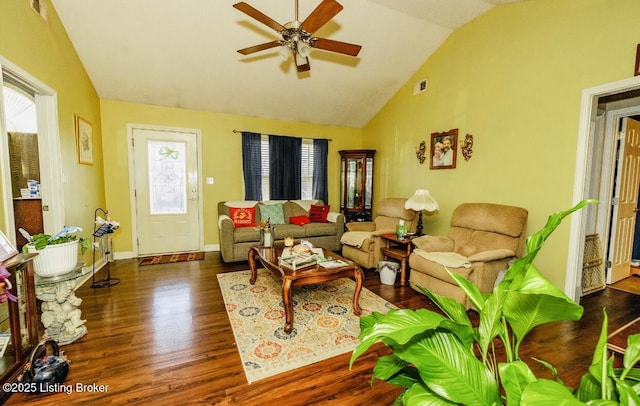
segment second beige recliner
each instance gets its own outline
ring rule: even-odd
[[[382,259],[381,248],[386,244],[380,236],[384,234],[395,234],[396,230],[396,226],[402,219],[410,232],[414,232],[416,227],[415,220],[415,212],[404,208],[407,198],[385,198],[378,202],[376,209],[376,216],[373,222],[352,222],[346,224],[347,231],[343,235],[341,240],[342,244],[342,256],[355,262],[364,268],[376,268]]]
[[[462,276],[476,285],[484,294],[492,291],[499,273],[507,269],[510,261],[522,256],[525,244],[525,232],[528,214],[526,209],[518,207],[487,203],[464,203],[457,207],[452,214],[450,231],[447,236],[424,236],[411,241],[416,247],[409,258],[411,286],[416,290],[421,291],[419,287],[427,288],[442,296],[448,296],[463,304],[467,309],[471,308],[471,303],[464,292],[446,270]]]

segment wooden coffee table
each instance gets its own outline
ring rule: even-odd
[[[347,277],[355,278],[356,286],[353,298],[353,311],[355,315],[360,315],[359,297],[363,280],[363,273],[360,267],[351,261],[343,258],[334,252],[323,249],[323,254],[325,258],[345,261],[349,265],[335,268],[325,268],[318,264],[298,270],[292,270],[278,265],[278,260],[285,248],[283,243],[276,243],[274,247],[268,248],[253,246],[248,253],[248,259],[251,271],[250,283],[255,284],[257,277],[258,262],[283,281],[282,293],[285,312],[285,323],[284,330],[288,335],[293,329],[293,318],[294,314],[292,296],[292,288],[312,284],[321,283]]]

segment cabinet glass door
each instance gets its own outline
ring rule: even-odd
[[[27,318],[28,314],[27,308],[25,288],[24,279],[24,274],[23,270],[16,271],[16,288],[18,300],[18,315],[20,330],[21,348],[27,348],[30,342],[29,327]]]
[[[11,345],[11,325],[9,315],[9,306],[7,302],[0,304],[0,377],[11,368],[16,362],[15,351],[12,350]]]
[[[361,208],[362,184],[362,159],[347,159],[347,208],[352,209]]]
[[[365,194],[365,209],[372,209],[372,202],[373,180],[373,158],[366,158],[366,174],[365,181],[366,179]]]

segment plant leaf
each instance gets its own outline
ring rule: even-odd
[[[627,342],[627,347],[625,350],[623,364],[626,370],[631,368],[640,361],[640,334],[633,334],[628,337]]]
[[[607,342],[607,335],[608,317],[606,312],[603,308],[603,320],[599,338],[594,351],[592,362],[588,370],[591,375],[601,384],[601,399],[608,399],[607,394],[607,385],[611,384],[608,379],[607,363],[608,351],[606,346]]]
[[[374,368],[373,378],[382,380],[387,381],[393,376],[404,369],[408,364],[404,361],[398,357],[394,355],[388,355],[379,357]]]
[[[477,311],[480,313],[482,312],[485,300],[485,296],[476,285],[464,277],[458,274],[454,273],[450,271],[445,266],[445,269],[450,276],[455,280],[458,285],[466,294]]]
[[[538,358],[532,357],[533,359],[539,363],[547,368],[552,374],[558,383],[565,385],[559,377],[558,371],[556,367],[551,363],[547,361]]]
[[[483,361],[486,361],[486,356],[489,347],[493,342],[496,336],[504,334],[504,325],[502,324],[504,295],[502,293],[496,292],[490,296],[484,304],[483,310],[480,314],[480,322],[478,328],[478,343]]]
[[[440,295],[429,289],[418,286],[424,294],[440,308],[445,314],[448,317],[456,323],[468,325],[470,328],[472,325],[468,317],[465,307],[460,303],[452,298]]]
[[[571,208],[564,211],[556,212],[549,216],[547,222],[544,227],[526,239],[526,250],[527,254],[521,258],[517,259],[509,268],[501,284],[510,285],[515,282],[516,289],[519,284],[517,279],[522,278],[534,260],[546,240],[559,225],[564,218],[570,214],[582,208],[588,204],[597,203],[597,200],[590,199],[581,201]]]
[[[589,373],[585,373],[582,377],[579,385],[576,391],[576,398],[582,402],[586,402],[597,399],[600,399],[601,395],[601,385],[595,377]]]
[[[583,313],[583,308],[572,300],[556,287],[548,282],[531,264],[520,286],[510,291],[506,295],[504,306],[504,314],[519,341],[535,327],[547,323],[563,320],[579,320]]]
[[[556,406],[560,405],[564,406],[571,405],[580,405],[584,406],[584,403],[576,399],[573,395],[571,389],[555,381],[540,379],[527,385],[523,392],[520,405],[525,406],[529,405],[534,406]]]
[[[616,388],[618,396],[618,401],[620,405],[640,405],[640,398],[631,386],[626,382],[620,379],[616,378],[615,379]]]
[[[527,253],[525,262],[532,263],[543,244],[546,240],[561,223],[565,217],[582,208],[589,204],[596,203],[599,201],[592,199],[591,199],[581,201],[571,208],[566,210],[557,212],[550,215],[544,227],[540,230],[527,238],[526,243]]]
[[[499,373],[507,398],[507,404],[513,404],[518,405],[521,401],[522,393],[528,384],[537,380],[537,379],[527,364],[521,361],[516,361],[512,362],[499,364]]]
[[[428,388],[421,384],[415,384],[403,394],[402,401],[404,406],[430,406],[451,405],[455,405],[456,403],[448,401],[431,392]]]
[[[446,320],[443,315],[424,309],[413,310],[409,309],[392,309],[388,313],[383,315],[379,313],[361,318],[361,326],[364,322],[365,328],[361,332],[359,336],[361,343],[354,350],[350,362],[350,368],[354,361],[372,345],[382,340],[382,338],[388,338],[401,345],[406,343],[416,335],[428,330],[437,328],[442,321]]]
[[[476,404],[484,404],[488,405],[501,403],[498,383],[485,365],[476,358],[472,348],[466,346],[450,331],[437,329],[428,331],[412,340],[409,344],[396,349],[396,355],[417,368],[423,381],[433,392],[446,399],[459,404],[471,405]]]
[[[402,387],[407,388],[412,386],[416,383],[423,383],[420,377],[416,368],[412,366],[407,366],[406,368],[391,377],[386,381],[391,384]]]

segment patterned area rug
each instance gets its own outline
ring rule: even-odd
[[[359,342],[358,337],[360,332],[359,317],[353,314],[352,303],[355,281],[345,278],[320,284],[294,288],[293,292],[294,312],[293,331],[289,334],[284,333],[284,311],[282,303],[282,282],[265,269],[259,269],[256,285],[249,284],[250,271],[231,272],[217,275],[248,383],[341,354],[352,351]],[[363,287],[361,291],[359,302],[364,316],[374,311],[385,313],[395,306]]]
[[[200,260],[204,260],[204,252],[192,252],[188,253],[184,253],[168,254],[145,257],[140,261],[139,266],[140,266],[171,263],[191,261]]]

